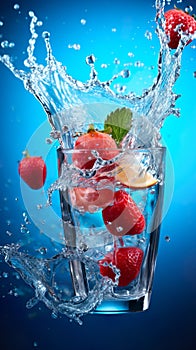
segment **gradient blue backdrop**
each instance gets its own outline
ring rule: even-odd
[[[2,262],[0,266],[0,303],[1,307],[0,348],[4,350],[57,349],[74,349],[83,348],[87,350],[108,349],[136,349],[167,350],[178,349],[191,350],[195,348],[195,321],[196,305],[195,300],[196,286],[195,229],[196,197],[196,104],[195,100],[196,82],[194,75],[196,68],[196,51],[195,42],[185,49],[183,54],[181,74],[174,90],[182,96],[176,104],[181,110],[181,119],[170,116],[163,127],[163,135],[171,155],[175,172],[175,183],[172,203],[162,225],[162,231],[151,305],[150,309],[145,313],[114,316],[89,315],[84,318],[84,323],[82,327],[70,322],[67,318],[52,319],[49,311],[42,305],[31,310],[25,309],[25,303],[33,294],[22,281],[17,279],[12,270]],[[21,69],[29,36],[27,14],[29,10],[33,10],[44,24],[40,31],[47,30],[51,32],[51,41],[55,57],[65,65],[72,76],[85,81],[88,77],[89,71],[84,58],[93,52],[96,57],[96,68],[100,73],[100,80],[108,79],[130,59],[126,53],[135,52],[131,62],[140,61],[145,65],[135,72],[132,68],[132,77],[129,84],[131,89],[140,92],[142,88],[150,86],[156,73],[159,43],[155,33],[153,0],[141,0],[137,2],[125,0],[101,1],[74,1],[52,0],[48,1],[28,0],[19,2],[21,13],[13,9],[14,1],[9,0],[0,5],[0,20],[5,24],[0,28],[1,40],[15,41],[15,47],[7,51],[17,59],[16,63]],[[20,238],[20,225],[22,221],[22,212],[25,210],[20,193],[20,183],[17,171],[17,163],[26,144],[34,132],[46,118],[45,114],[38,102],[24,89],[23,84],[19,81],[4,67],[0,64],[0,150],[1,189],[0,222],[0,244],[15,242]],[[35,54],[44,62],[45,50],[41,38]],[[8,292],[17,286],[24,295],[15,297]],[[81,50],[68,49],[68,44],[81,44]],[[146,29],[153,33],[153,40],[149,41],[145,36]],[[184,9],[186,5],[194,5],[194,0],[180,4]],[[116,57],[122,62],[118,68],[113,62]],[[32,224],[31,235],[37,236],[37,231]],[[102,63],[110,64],[107,69],[100,68]],[[85,19],[87,24],[81,25],[81,19]],[[165,240],[166,235],[170,236],[170,243]],[[12,233],[12,237],[6,234],[7,229]],[[3,272],[8,272],[8,278],[4,277]],[[111,29],[116,28],[116,33]]]

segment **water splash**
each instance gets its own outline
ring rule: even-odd
[[[93,311],[99,303],[100,304],[106,294],[110,292],[114,284],[112,281],[106,278],[101,278],[97,272],[98,266],[94,256],[93,258],[85,256],[82,252],[72,252],[64,250],[57,255],[49,259],[39,259],[19,251],[19,245],[10,245],[0,246],[0,255],[3,255],[7,264],[16,270],[25,282],[34,289],[35,293],[34,297],[28,301],[26,305],[29,309],[35,306],[40,301],[44,303],[52,312],[57,317],[60,313],[72,319],[82,325],[81,317]],[[70,294],[70,289],[68,273],[69,269],[69,261],[77,259],[85,263],[86,271],[89,284],[91,288],[86,299],[81,301],[80,298]]]
[[[160,130],[166,117],[172,114],[176,116],[180,115],[179,110],[175,108],[175,104],[178,97],[172,90],[174,85],[180,74],[181,58],[183,49],[190,38],[186,34],[182,34],[180,44],[174,53],[168,48],[168,38],[165,33],[164,28],[164,1],[156,0],[156,19],[157,27],[156,32],[160,42],[160,50],[158,62],[158,74],[153,85],[140,96],[137,96],[133,93],[121,93],[127,90],[124,88],[116,93],[112,90],[111,85],[119,76],[128,78],[130,74],[128,69],[115,75],[109,81],[101,82],[98,78],[98,74],[95,68],[95,58],[93,54],[86,58],[86,62],[90,68],[90,78],[87,82],[83,83],[67,74],[66,69],[53,55],[50,40],[50,33],[46,32],[42,34],[47,49],[46,66],[37,63],[34,53],[37,37],[36,28],[41,23],[32,11],[28,12],[31,19],[30,28],[31,36],[27,50],[28,58],[24,61],[25,66],[29,68],[29,72],[15,68],[8,55],[3,55],[0,59],[13,73],[16,77],[22,80],[26,89],[36,97],[40,102],[47,114],[49,122],[53,130],[59,132],[59,137],[61,144],[66,147],[66,142],[63,138],[64,133],[63,128],[69,126],[69,130],[80,128],[85,119],[80,116],[80,120],[73,114],[68,113],[68,109],[78,106],[79,110],[85,110],[85,104],[103,102],[110,103],[114,103],[131,108],[135,112],[132,127],[126,138],[132,140],[131,147],[148,147],[157,145],[160,138]]]

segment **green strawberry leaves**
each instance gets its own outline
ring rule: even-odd
[[[122,107],[124,108],[119,109],[119,108],[107,115],[106,119],[104,123],[104,131],[110,133],[112,137],[116,142],[118,144],[120,143],[126,134],[127,134],[131,127],[132,121],[132,111],[128,108]]]

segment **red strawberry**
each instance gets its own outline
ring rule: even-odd
[[[130,283],[137,277],[140,271],[142,263],[144,253],[140,248],[134,247],[122,247],[117,249],[113,252],[106,255],[104,259],[100,260],[99,263],[100,272],[102,276],[106,276],[110,278],[115,282],[115,273],[112,268],[106,265],[111,263],[117,267],[120,271],[120,275],[118,283],[118,287],[122,287],[126,286]]]
[[[46,166],[44,161],[41,157],[35,156],[30,156],[26,153],[26,157],[21,160],[19,164],[18,170],[21,177],[28,185],[30,187],[33,189],[39,189],[44,185],[46,177]]]
[[[179,43],[180,37],[179,30],[182,31],[187,34],[194,34],[196,31],[196,22],[194,18],[190,15],[182,10],[178,9],[171,9],[165,13],[165,30],[166,34],[170,37],[170,40],[168,44],[171,49],[176,49]],[[191,42],[191,40],[190,39],[187,43],[187,44]]]
[[[82,152],[74,152],[72,159],[76,166],[81,169],[88,169],[92,168],[93,165],[96,159],[93,155],[92,156],[91,150],[96,150],[100,149],[99,154],[102,158],[102,159],[107,160],[111,159],[117,155],[118,154],[117,147],[116,143],[113,138],[106,133],[105,133],[97,131],[92,128],[87,132],[87,133],[80,136],[78,138],[75,144],[74,149],[75,150],[86,150]],[[113,150],[108,150],[108,149],[112,149]]]
[[[128,193],[122,190],[120,190],[114,193],[114,200],[113,204],[108,206],[102,210],[102,214],[104,222],[109,232],[115,236],[134,235],[141,233],[145,227],[145,218],[136,204]]]

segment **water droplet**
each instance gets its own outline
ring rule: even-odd
[[[13,10],[19,10],[20,6],[19,4],[14,4],[13,8],[15,9]]]
[[[40,247],[37,251],[41,254],[43,255],[47,253],[47,248],[43,247]]]
[[[0,26],[3,26],[4,25],[3,21],[0,21]]]
[[[145,36],[148,40],[152,40],[152,33],[147,30],[146,29]]]
[[[11,224],[11,220],[8,219],[6,222],[9,227]]]
[[[61,135],[60,131],[55,130],[50,132],[50,136],[54,139],[59,139]]]
[[[29,11],[29,15],[30,17],[34,17],[34,12],[33,11]]]
[[[42,37],[45,39],[49,39],[50,37],[50,33],[46,31],[45,30],[42,34]]]
[[[80,44],[76,44],[76,43],[72,45],[70,44],[69,43],[68,48],[71,48],[75,50],[80,50],[81,46],[80,48]]]
[[[43,22],[42,21],[38,21],[36,24],[38,25],[36,26],[42,26],[43,24]]]
[[[7,40],[3,40],[5,41],[1,42],[1,46],[2,48],[6,48],[9,47],[9,42]]]
[[[21,224],[20,229],[21,233],[25,234],[28,233],[26,234],[30,233],[29,229],[23,224]]]
[[[196,71],[193,72],[193,77],[196,78]]]
[[[18,197],[15,197],[15,201],[18,201]]]
[[[8,236],[12,236],[12,232],[11,232],[7,230],[6,233]]]
[[[118,30],[116,28],[112,28],[112,32],[116,32]]]
[[[94,55],[93,54],[86,57],[86,63],[89,65],[93,65],[95,63],[95,59],[96,60]]]
[[[2,276],[5,278],[8,278],[8,273],[7,272],[3,272]]]
[[[120,64],[120,60],[116,58],[114,60],[114,64],[120,65],[118,64]]]
[[[193,11],[193,7],[192,6],[188,6],[185,8],[185,12],[189,13],[189,14]]]
[[[85,25],[86,24],[86,20],[85,19],[81,19],[81,21],[80,21],[82,25]]]
[[[170,238],[167,234],[167,236],[165,236],[165,240],[166,242],[170,242]]]
[[[134,57],[134,54],[132,52],[128,52],[128,56],[130,57]]]
[[[127,78],[130,77],[131,74],[130,71],[131,70],[125,69],[123,70],[122,70],[120,74],[123,78]]]
[[[116,228],[117,232],[119,233],[123,231],[123,227],[119,226],[117,227]]]
[[[45,140],[46,144],[52,144],[53,142],[54,141],[50,138],[46,138]]]
[[[101,68],[107,68],[109,66],[106,64],[101,64]]]
[[[136,61],[134,64],[135,67],[143,67],[144,65],[145,64],[140,61]]]
[[[37,204],[37,209],[39,210],[44,206],[42,204]]]

